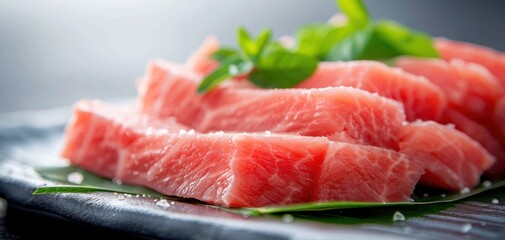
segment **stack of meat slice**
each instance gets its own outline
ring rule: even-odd
[[[457,129],[465,133],[482,144],[487,150],[495,156],[497,160],[495,165],[486,173],[491,176],[497,178],[502,176],[505,172],[505,136],[499,129],[505,125],[503,121],[499,122],[494,120],[495,114],[495,110],[500,108],[498,103],[505,95],[505,89],[500,83],[487,69],[480,65],[466,62],[460,59],[453,59],[448,61],[436,59],[422,59],[408,58],[404,57],[397,60],[396,65],[411,73],[424,76],[443,90],[447,97],[449,104],[440,122],[454,124]],[[505,108],[501,107],[501,112],[505,111]]]
[[[332,141],[322,137],[308,137],[289,135],[261,133],[225,133],[221,132],[201,134],[168,118],[163,122],[131,109],[124,109],[107,105],[99,102],[82,101],[76,105],[73,118],[69,124],[63,156],[71,160],[72,164],[79,166],[106,177],[113,178],[128,183],[144,185],[167,195],[195,198],[210,203],[235,207],[246,207],[335,200],[384,202],[409,200],[413,189],[423,171],[425,164],[420,161],[399,153],[382,148]]]
[[[491,117],[489,115],[483,116],[492,122],[484,122],[484,124],[491,124],[487,126],[501,144],[502,150],[505,148],[505,97],[503,94],[503,88],[505,88],[505,53],[496,51],[492,49],[472,44],[440,38],[435,41],[436,47],[444,60],[448,61],[456,59],[460,59],[466,62],[482,65],[484,67],[489,71],[502,86],[499,90],[502,94],[499,100],[496,100],[494,106],[494,110]],[[502,178],[505,174],[505,168],[503,167],[495,173],[495,177]],[[505,165],[503,159],[501,165]]]
[[[194,53],[184,65],[157,60],[151,61],[139,85],[139,98],[135,108],[122,108],[97,102],[83,101],[76,105],[73,117],[67,128],[63,154],[71,163],[103,176],[129,183],[147,186],[165,194],[198,199],[213,204],[236,207],[261,206],[328,201],[371,201],[375,202],[408,201],[418,180],[423,184],[456,191],[476,186],[485,170],[501,175],[500,167],[492,167],[496,160],[480,143],[496,156],[503,147],[492,131],[468,117],[467,111],[485,111],[490,121],[496,122],[505,119],[503,111],[498,111],[505,103],[486,96],[484,107],[461,102],[455,103],[450,93],[436,82],[377,62],[366,61],[321,63],[315,74],[296,88],[288,89],[259,89],[242,80],[229,81],[204,94],[198,94],[196,88],[203,78],[218,65],[208,57],[220,46],[215,38],[208,38],[202,47]],[[465,134],[451,126],[438,123],[454,122],[450,118],[463,119],[457,128],[475,130],[475,125],[487,130],[482,134]],[[473,103],[474,95],[460,97]],[[502,93],[496,88],[497,96],[503,97]]]

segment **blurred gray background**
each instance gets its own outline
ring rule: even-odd
[[[217,35],[223,43],[234,44],[234,33],[237,26],[244,25],[255,33],[264,27],[271,27],[278,36],[292,34],[297,27],[305,23],[326,21],[336,10],[333,0],[262,0],[250,1],[228,0],[146,1],[124,0],[81,0],[77,1],[55,0],[38,1],[26,0],[9,1],[0,0],[0,112],[39,109],[68,105],[82,98],[97,98],[106,99],[135,97],[134,79],[143,74],[146,61],[153,58],[164,58],[181,63],[201,42],[207,34]],[[390,18],[431,34],[481,44],[505,51],[505,1],[444,0],[367,0],[367,5],[375,18]]]

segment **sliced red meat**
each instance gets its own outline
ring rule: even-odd
[[[449,101],[449,106],[445,114],[445,118],[440,121],[455,124],[456,128],[466,133],[479,142],[497,158],[497,162],[488,172],[489,175],[497,177],[505,175],[505,157],[504,153],[505,145],[505,141],[501,141],[500,131],[496,131],[500,124],[505,126],[505,122],[499,123],[493,123],[493,113],[497,102],[500,97],[505,96],[505,91],[501,85],[489,71],[480,65],[472,63],[467,63],[459,59],[451,60],[447,62],[443,60],[429,59],[420,59],[403,57],[397,60],[395,64],[408,72],[426,77],[442,89],[446,94]]]
[[[208,36],[197,50],[194,51],[186,61],[185,66],[187,68],[191,71],[201,74],[206,75],[213,71],[218,65],[218,62],[214,61],[211,57],[213,53],[219,49],[219,43],[218,39],[214,36]]]
[[[340,86],[354,87],[400,101],[404,104],[407,119],[411,121],[418,119],[427,120],[438,120],[447,104],[445,97],[439,89],[424,78],[408,74],[398,69],[389,67],[384,64],[374,61],[354,61],[352,62],[321,62],[316,71],[311,77],[300,84],[296,87],[303,88],[320,88]],[[204,71],[197,67],[191,67],[196,73],[206,74],[216,67],[215,61],[209,60],[209,56],[219,48],[219,44],[215,38],[207,38],[186,64],[192,66],[211,66]],[[241,80],[234,82],[242,87],[247,85]],[[290,38],[285,38],[288,42]]]
[[[181,67],[159,61],[152,63],[141,85],[141,96],[139,105],[142,111],[160,119],[174,117],[180,121],[202,132],[223,130],[228,131],[269,131],[281,133],[292,133],[311,136],[327,136],[332,140],[371,145],[398,150],[398,145],[403,144],[405,152],[427,162],[453,162],[451,171],[458,175],[460,182],[442,183],[438,187],[450,188],[451,190],[474,186],[474,176],[466,176],[467,172],[458,170],[459,165],[465,165],[476,156],[480,156],[484,161],[493,162],[493,157],[475,141],[454,129],[449,129],[442,126],[429,128],[438,132],[427,134],[411,134],[405,143],[401,143],[400,134],[407,123],[398,103],[368,92],[346,87],[311,89],[284,89],[270,90],[223,85],[204,95],[198,95],[195,90],[200,78],[193,74],[180,72]],[[431,155],[425,153],[427,149],[409,143],[429,141],[435,142],[445,140],[438,137],[444,134],[457,137],[458,144],[445,144],[446,148],[454,148],[450,152],[458,152],[461,145],[474,146],[472,151],[467,151],[460,155],[442,154]],[[426,131],[422,128],[407,127],[416,131]],[[472,169],[482,174],[483,167]],[[433,174],[445,174],[445,171],[432,171]]]
[[[500,178],[504,175],[505,171],[505,151],[504,147],[500,143],[493,135],[489,129],[475,121],[467,117],[461,113],[456,110],[450,110],[446,111],[441,121],[445,123],[453,124],[459,130],[466,134],[470,137],[478,142],[492,154],[496,159],[496,161],[494,165],[486,171],[486,175],[490,176],[494,178]]]
[[[372,147],[362,148],[347,148],[343,143],[332,142],[328,151],[327,156],[322,166],[318,186],[315,186],[315,192],[312,197],[312,201],[330,200],[344,196],[354,196],[363,201],[369,197],[370,192],[376,193],[373,196],[381,196],[373,199],[374,202],[380,202],[384,199],[393,198],[397,199],[397,196],[411,191],[410,187],[403,183],[404,179],[410,181],[413,179],[419,179],[419,173],[412,170],[412,162],[405,159],[406,155],[391,151],[386,152],[381,148]],[[336,161],[332,158],[344,158],[348,161]],[[403,159],[392,164],[390,159]],[[376,181],[369,181],[371,174]],[[354,177],[336,177],[339,176],[349,176],[350,174]],[[346,186],[344,189],[340,186]],[[342,199],[343,200],[352,200],[350,199]],[[363,193],[363,189],[366,189]]]
[[[104,105],[97,101],[82,101],[77,104],[71,119],[67,125],[67,134],[65,140],[65,146],[62,151],[62,155],[72,160],[72,163],[82,167],[105,177],[114,178],[118,167],[117,159],[126,155],[117,151],[119,147],[114,139],[121,139],[122,143],[127,145],[136,140],[134,136],[125,131],[147,131],[164,126],[165,131],[179,131],[180,129],[189,130],[186,126],[179,124],[173,119],[164,119],[164,121],[160,121],[132,111],[126,111],[120,108],[115,108]],[[115,116],[123,119],[125,125],[132,126],[132,129],[124,129],[118,128],[110,129],[111,125],[105,121],[100,121],[94,114],[94,112],[99,112],[111,118]],[[86,134],[91,131],[93,134]]]
[[[501,99],[497,101],[493,114],[493,122],[495,126],[497,126],[496,130],[500,132],[501,140],[505,141],[505,96],[501,98]]]
[[[300,84],[296,87],[303,88],[318,88],[332,86],[345,86],[358,88],[390,98],[402,102],[409,121],[418,119],[427,120],[435,120],[440,118],[447,104],[445,97],[442,91],[424,78],[407,73],[399,69],[390,67],[382,63],[373,61],[353,61],[351,62],[321,62],[316,71],[311,77]]]
[[[308,136],[324,136],[333,140],[384,147],[393,149],[397,149],[396,141],[400,128],[405,119],[401,105],[395,101],[357,89],[342,87],[318,89],[280,89],[272,90],[219,87],[210,92],[203,95],[197,95],[196,88],[201,79],[190,74],[184,73],[181,68],[173,64],[156,61],[151,64],[146,75],[140,86],[140,101],[139,106],[142,111],[158,118],[174,117],[179,121],[192,127],[201,132],[218,131],[268,131],[282,133],[290,133]]]
[[[450,108],[456,109],[475,119],[489,118],[494,109],[497,99],[505,95],[505,91],[499,82],[495,79],[493,75],[480,65],[465,62],[459,59],[447,61],[435,59],[420,59],[404,57],[396,60],[396,65],[406,71],[417,75],[424,76],[444,91],[450,104]]]
[[[475,141],[469,141],[468,136],[461,132],[455,130],[451,127],[441,125],[435,122],[429,121],[422,122],[418,121],[405,126],[401,135],[400,152],[410,156],[413,158],[420,159],[427,163],[426,173],[422,177],[420,182],[424,184],[454,190],[460,190],[474,187],[479,183],[481,174],[493,165],[495,160],[480,144]]]
[[[460,42],[442,38],[437,38],[435,41],[436,50],[437,49],[441,55],[443,59],[448,60],[457,59],[461,59],[465,61],[479,64],[485,67],[505,86],[505,53],[500,52],[489,48],[473,44],[462,42]]]
[[[245,134],[219,133],[200,134],[174,122],[166,122],[165,126],[160,126],[158,121],[133,111],[105,105],[98,102],[80,102],[74,109],[73,120],[66,130],[66,139],[62,154],[74,164],[100,175],[130,183],[141,184],[165,194],[198,199],[213,204],[236,207],[245,207],[275,205],[315,201],[407,201],[424,169],[424,165],[419,161],[411,160],[405,155],[380,148],[329,141],[325,138],[307,137],[283,135]],[[355,184],[346,184],[353,178]],[[348,166],[354,170],[348,171]]]
[[[150,115],[162,119],[176,117],[178,122],[188,125],[192,125],[194,118],[199,114],[199,96],[196,91],[196,82],[192,80],[200,78],[192,72],[185,69],[181,65],[169,63],[161,60],[153,60],[148,64],[148,68],[144,77],[138,85],[138,95],[137,108]]]

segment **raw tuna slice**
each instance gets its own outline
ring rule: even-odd
[[[122,118],[124,125],[132,126],[131,131],[151,131],[155,128],[162,128],[172,132],[182,130],[189,130],[186,126],[179,124],[172,119],[167,119],[160,121],[134,112],[112,107],[102,104],[98,101],[82,101],[76,105],[73,116],[67,125],[67,134],[65,146],[62,151],[62,155],[72,160],[72,163],[82,167],[105,177],[111,178],[115,177],[117,171],[118,165],[117,159],[127,156],[117,151],[120,146],[115,140],[121,138],[121,142],[127,145],[137,140],[134,136],[127,133],[118,128],[113,131],[110,130],[111,125],[105,121],[101,121],[93,112],[99,112],[105,116],[117,116]],[[92,134],[87,133],[92,132]]]
[[[478,64],[468,63],[458,59],[447,61],[432,59],[420,59],[404,57],[396,60],[396,65],[406,71],[417,75],[424,76],[444,91],[450,104],[450,108],[457,109],[473,119],[489,118],[494,109],[496,102],[501,96],[505,96],[505,91],[501,85],[488,70]]]
[[[440,118],[447,104],[444,94],[439,88],[424,78],[407,73],[397,68],[393,68],[381,63],[373,61],[354,61],[352,62],[324,62],[320,63],[315,73],[308,79],[299,84],[297,87],[302,88],[317,88],[333,86],[345,86],[358,88],[390,98],[397,100],[403,103],[409,121],[418,119],[427,120],[436,120]]]
[[[219,43],[218,39],[214,36],[208,36],[197,50],[190,55],[185,64],[185,66],[191,71],[201,74],[206,75],[213,71],[218,65],[217,61],[212,60],[211,55],[219,49]]]
[[[382,196],[378,198],[372,200],[380,203],[381,199],[396,199],[400,200],[399,196],[406,196],[406,193],[412,192],[412,187],[403,181],[409,182],[420,177],[417,167],[418,163],[405,159],[406,155],[391,151],[385,151],[381,148],[371,147],[355,148],[345,147],[349,144],[335,142],[331,142],[325,159],[322,166],[318,183],[312,196],[312,201],[330,200],[334,199],[349,200],[353,199],[342,199],[341,196],[354,196],[361,200],[369,199],[370,192],[375,192],[375,196]],[[343,162],[334,160],[343,158],[347,159]],[[376,181],[370,181],[371,174]],[[339,176],[353,176],[351,177],[337,177]],[[400,161],[395,159],[404,159]],[[384,169],[390,169],[385,172]]]
[[[357,89],[342,87],[338,87],[319,89],[277,89],[273,90],[257,89],[244,89],[224,87],[219,87],[208,93],[201,95],[196,94],[196,88],[201,78],[184,72],[181,67],[159,61],[153,61],[150,66],[146,75],[140,85],[140,98],[139,107],[141,111],[159,118],[174,117],[180,122],[192,127],[201,132],[218,131],[266,131],[297,134],[308,136],[325,136],[333,140],[397,149],[397,140],[400,128],[405,120],[403,109],[401,105],[395,101]]]
[[[459,130],[463,132],[473,139],[480,143],[483,147],[487,149],[496,159],[495,164],[491,168],[486,171],[486,175],[490,176],[494,178],[501,178],[505,173],[505,149],[500,143],[493,135],[488,128],[467,117],[461,113],[456,110],[452,110],[450,109],[445,112],[442,118],[441,122],[453,124]]]
[[[469,141],[468,136],[448,126],[444,126],[431,121],[422,122],[418,121],[405,126],[401,135],[400,152],[408,155],[414,158],[420,159],[427,163],[426,173],[422,177],[420,182],[427,185],[445,188],[451,190],[460,190],[476,186],[479,182],[482,172],[490,168],[495,162],[494,157],[489,154],[480,144],[475,141]]]
[[[459,59],[456,59],[448,61],[431,59],[432,60],[409,58],[405,57],[397,60],[395,64],[408,72],[419,75],[424,76],[438,86],[446,93],[449,103],[448,109],[442,122],[455,124],[456,128],[466,133],[479,142],[497,158],[497,162],[487,173],[493,176],[499,176],[505,174],[505,157],[504,153],[505,145],[505,141],[500,141],[501,137],[500,131],[495,131],[501,125],[505,128],[505,122],[500,122],[493,123],[493,114],[496,103],[500,97],[505,96],[505,90],[489,71],[480,65],[472,63],[467,63]],[[461,116],[457,111],[466,116]]]
[[[110,106],[95,102],[84,101],[75,106],[73,118],[66,131],[66,140],[64,144],[63,156],[69,159],[71,163],[101,175],[128,183],[142,184],[165,194],[198,199],[210,203],[235,207],[246,207],[287,204],[314,201],[408,201],[416,183],[423,172],[424,166],[421,162],[410,159],[405,155],[380,148],[329,141],[325,138],[278,135],[216,133],[200,134],[174,122],[166,122],[166,126],[160,126],[159,122],[133,111]]]
[[[198,76],[183,71],[181,67],[156,60],[150,66],[145,78],[141,83],[140,106],[141,111],[161,119],[175,117],[181,122],[203,132],[210,131],[268,131],[280,133],[292,133],[311,136],[326,136],[332,140],[363,144],[399,150],[400,134],[406,123],[399,103],[362,90],[345,87],[310,89],[297,89],[269,90],[253,88],[241,88],[236,85],[229,86],[223,85],[204,95],[198,95],[195,90],[199,80]],[[423,160],[429,162],[452,162],[456,165],[466,165],[475,155],[488,156],[486,150],[481,147],[473,150],[479,154],[453,155],[427,155],[423,153],[428,149],[407,144],[407,149],[402,149],[415,157],[423,156]],[[441,126],[432,129],[443,133],[421,134],[414,134],[409,138],[409,142],[434,141],[433,138],[446,133],[450,136],[458,136],[459,144],[447,144],[446,148],[454,148],[450,152],[458,152],[461,145],[479,145],[475,141],[454,129],[448,129]],[[473,187],[467,182],[462,181],[458,186]],[[465,179],[466,175],[457,175],[461,179]],[[446,187],[446,183],[441,183],[440,187]],[[435,173],[446,174],[440,171]],[[456,172],[463,174],[467,172]],[[490,161],[494,161],[491,156]]]
[[[485,66],[505,87],[505,53],[499,52],[495,50],[485,47],[468,43],[454,41],[442,38],[437,38],[435,41],[435,45],[437,49],[443,58],[447,60],[456,59],[461,59],[465,61],[479,64]]]
[[[499,100],[497,101],[493,115],[493,123],[499,128],[496,130],[500,131],[502,138],[502,140],[505,140],[505,96]]]

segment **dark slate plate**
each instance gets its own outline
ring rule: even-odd
[[[66,164],[58,155],[64,126],[69,114],[68,108],[35,112],[22,112],[0,115],[0,197],[6,198],[9,204],[91,226],[96,226],[144,237],[168,239],[348,239],[352,238],[363,239],[450,239],[458,238],[471,239],[505,239],[505,208],[502,204],[505,199],[499,199],[500,204],[494,204],[478,202],[469,202],[461,203],[437,213],[413,218],[387,225],[370,224],[352,225],[343,225],[314,222],[296,218],[293,222],[282,221],[280,217],[265,216],[261,217],[249,217],[223,211],[210,207],[181,202],[176,202],[167,208],[157,206],[153,197],[121,197],[111,193],[31,195],[35,187],[52,183],[43,179],[35,172],[33,166],[52,166]]]

